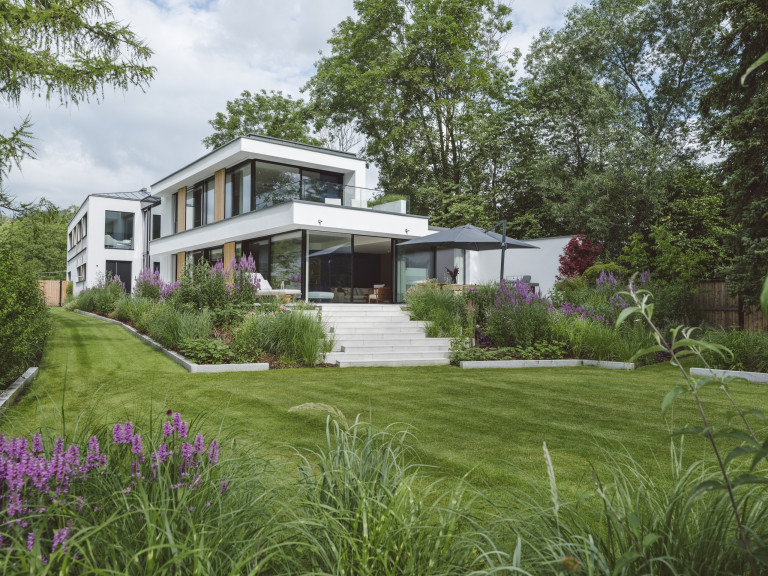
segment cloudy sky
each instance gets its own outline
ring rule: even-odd
[[[6,191],[24,203],[44,197],[60,206],[79,205],[89,193],[134,190],[147,187],[205,153],[201,140],[212,131],[207,121],[244,90],[281,90],[297,99],[300,89],[312,75],[319,50],[328,51],[326,42],[335,26],[346,17],[354,15],[352,0],[112,0],[116,19],[128,24],[154,49],[152,63],[158,70],[146,93],[134,88],[125,93],[107,91],[103,101],[82,104],[78,107],[65,107],[25,97],[19,106],[0,108],[0,128],[5,134],[28,114],[32,117],[37,159],[24,161],[21,172],[14,168],[6,183]],[[509,0],[513,13],[514,28],[507,45],[524,50],[542,27],[560,27],[564,11],[576,0]]]

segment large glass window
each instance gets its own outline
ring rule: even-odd
[[[132,263],[129,261],[122,261],[106,260],[106,273],[108,278],[119,278],[123,283],[128,293],[132,292]]]
[[[289,201],[300,199],[300,190],[301,186],[300,169],[292,166],[262,162],[255,162],[253,195],[251,205],[251,210],[258,210]]]
[[[152,214],[152,240],[160,238],[161,234],[161,214]]]
[[[348,234],[343,235],[311,232],[308,235],[308,299],[315,301],[349,302],[353,301],[352,278],[352,236]]]
[[[253,258],[257,272],[261,273],[264,278],[269,279],[270,267],[270,261],[269,257],[270,251],[269,245],[270,243],[267,238],[262,240],[255,240],[245,241],[241,243],[241,255],[250,256]],[[236,245],[236,257],[237,255],[237,243]]]
[[[225,218],[229,218],[250,211],[251,199],[251,165],[250,162],[237,167],[226,174],[225,195]]]
[[[105,218],[105,248],[122,249],[133,249],[134,214],[126,212],[106,211]]]
[[[270,282],[273,288],[279,288],[302,289],[302,272],[301,268],[302,262],[301,254],[302,242],[302,232],[296,232],[272,237],[271,247],[271,259]]]
[[[201,211],[200,198],[202,189],[201,185],[198,185],[193,188],[188,188],[186,192],[186,203],[185,228],[188,230],[200,225],[201,219]]]
[[[320,202],[337,203],[341,204],[343,186],[342,185],[342,176],[339,174],[331,174],[308,170],[302,170],[302,199]],[[339,202],[332,202],[336,200]]]
[[[435,263],[434,252],[431,248],[411,247],[402,247],[398,247],[397,266],[398,270],[397,293],[397,297],[398,301],[403,301],[405,293],[408,289],[420,282],[422,282],[435,277]]]

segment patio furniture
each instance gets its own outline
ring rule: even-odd
[[[368,303],[375,301],[380,304],[383,301],[391,301],[391,288],[388,287],[382,284],[376,284],[371,292],[368,296]]]
[[[251,281],[255,286],[257,281],[259,287],[257,291],[253,296],[257,299],[261,297],[270,296],[277,296],[282,298],[287,303],[291,303],[295,298],[301,294],[301,291],[296,289],[281,289],[277,290],[272,288],[270,284],[260,273],[256,272],[251,274]]]

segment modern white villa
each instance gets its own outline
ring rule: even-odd
[[[259,271],[273,288],[297,290],[305,300],[330,303],[368,303],[375,286],[381,301],[401,301],[408,287],[429,278],[443,279],[445,269],[459,267],[458,283],[479,283],[499,278],[499,253],[474,253],[456,249],[398,249],[397,243],[432,233],[426,217],[409,214],[407,198],[382,203],[381,193],[366,186],[366,161],[347,153],[253,134],[235,139],[154,183],[149,191],[89,195],[69,225],[68,278],[75,281],[75,294],[95,284],[107,274],[119,275],[127,287],[143,267],[158,271],[166,282],[177,279],[186,263],[205,259],[212,264],[221,259],[227,266],[235,257],[251,254]],[[535,269],[518,268],[516,251],[508,250],[505,274],[530,275],[543,289],[554,281],[558,255],[569,238],[545,239],[548,266],[542,266],[544,250],[536,250],[538,258],[526,258]]]

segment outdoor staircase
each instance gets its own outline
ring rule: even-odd
[[[450,338],[427,338],[423,322],[411,321],[408,313],[403,311],[400,305],[384,304],[320,304],[319,308],[323,319],[335,340],[334,350],[326,357],[326,362],[344,367],[363,366],[410,366],[449,365]]]

